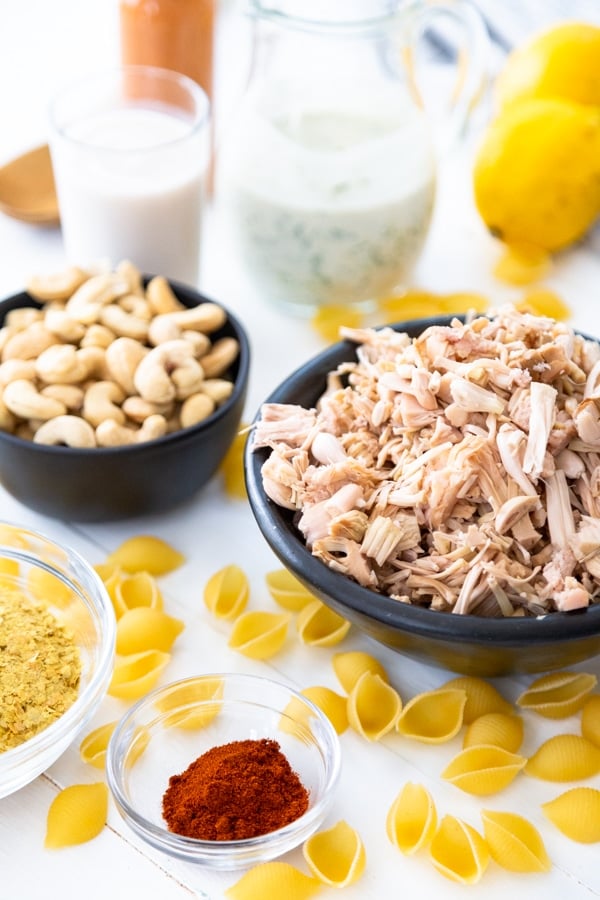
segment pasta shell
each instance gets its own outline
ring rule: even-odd
[[[453,816],[445,815],[432,839],[430,846],[430,858],[435,868],[444,876],[454,881],[464,884],[474,884],[480,880],[489,863],[490,854],[485,840],[472,826]]]
[[[220,466],[220,470],[223,476],[225,492],[230,498],[243,500],[247,498],[243,461],[243,455],[248,433],[248,426],[242,424],[227,452]]]
[[[333,654],[333,667],[336,675],[343,689],[349,694],[353,689],[356,683],[365,672],[377,675],[385,682],[389,682],[389,678],[383,665],[374,657],[364,651],[350,651]]]
[[[280,900],[306,900],[322,889],[322,883],[316,878],[306,875],[291,864],[275,861],[260,864],[251,868],[235,883],[225,891],[225,895],[235,900]]]
[[[45,841],[45,847],[54,849],[87,842],[97,836],[102,830],[106,822],[108,807],[108,790],[106,784],[98,783],[72,785],[62,790],[53,800],[48,811]]]
[[[460,730],[463,720],[463,712],[466,701],[466,694],[464,690],[454,689],[425,692],[414,697],[406,704],[399,717],[395,729],[402,735],[427,743],[441,743],[452,739]]]
[[[545,741],[529,759],[525,768],[527,774],[548,781],[560,782],[584,779],[592,776],[600,772],[600,748],[584,737],[574,734],[559,734]]]
[[[117,595],[118,588],[123,578],[126,577],[121,569],[117,566],[110,564],[100,564],[94,567],[102,579],[105,588],[111,600],[117,621],[126,610],[121,597]]]
[[[591,674],[567,672],[556,672],[544,676],[534,681],[527,690],[520,695],[516,701],[517,705],[525,709],[531,710],[546,718],[555,719],[564,718],[573,714],[582,708],[589,693],[593,690],[597,683],[597,677]]]
[[[437,814],[433,798],[423,785],[407,782],[398,795],[389,810],[386,820],[386,831],[390,842],[406,855],[411,855],[427,845],[431,840],[437,827]]]
[[[546,817],[566,836],[572,840],[582,843],[591,843],[600,842],[600,791],[596,789],[587,787],[576,787],[561,794],[553,800],[542,804],[542,810]]]
[[[273,599],[283,608],[293,612],[298,612],[316,597],[304,587],[301,582],[286,569],[280,569],[267,573],[265,578],[268,589]]]
[[[20,571],[20,566],[18,561],[7,557],[0,557],[0,575],[9,577],[10,578],[18,578]]]
[[[263,611],[249,611],[241,614],[235,621],[228,643],[231,648],[253,659],[266,659],[275,655],[282,647],[285,641],[290,617],[290,613],[280,614]]]
[[[515,813],[486,810],[481,810],[484,829],[484,833],[492,858],[505,869],[515,872],[538,872],[547,871],[552,867],[541,836],[535,827],[525,818]]]
[[[117,698],[130,700],[139,698],[149,691],[157,682],[162,672],[170,660],[170,654],[157,650],[150,650],[117,658],[108,690],[108,694]]]
[[[353,729],[370,741],[377,741],[394,728],[402,709],[402,701],[396,690],[378,675],[366,670],[356,683],[348,697],[347,704],[348,721]]]
[[[28,589],[33,596],[44,601],[54,606],[65,608],[73,601],[73,590],[57,576],[50,572],[36,566],[30,569],[27,576],[27,585]]]
[[[508,786],[527,762],[526,758],[494,746],[479,745],[463,750],[456,755],[442,773],[441,777],[449,781],[462,790],[468,793],[480,796],[488,795],[499,791]]]
[[[581,724],[582,735],[597,746],[600,747],[600,695],[593,695],[587,699],[582,709]]]
[[[140,608],[148,608],[156,610],[163,610],[163,599],[155,578],[147,570],[129,575],[121,575],[115,584],[114,592],[115,596],[114,604],[118,608],[119,616],[131,609]]]
[[[463,748],[481,745],[489,745],[499,747],[513,753],[517,753],[521,746],[524,734],[523,720],[520,716],[501,713],[488,713],[480,717],[470,724],[466,730],[463,743]]]
[[[338,735],[342,733],[348,728],[347,702],[347,698],[324,686],[314,686],[302,690],[301,693],[315,704],[329,719]]]
[[[343,888],[357,882],[364,872],[366,864],[366,856],[364,846],[358,832],[342,819],[329,829],[315,833],[303,843],[303,855],[311,871],[320,881],[329,886]]]
[[[220,678],[210,678],[188,679],[183,682],[174,684],[155,701],[156,708],[161,712],[175,711],[163,721],[165,726],[173,726],[186,729],[195,729],[202,728],[211,723],[218,714],[221,708],[221,701],[224,691],[224,681]]]
[[[80,756],[83,761],[99,769],[104,769],[106,753],[109,741],[116,726],[117,722],[110,722],[95,729],[86,736],[80,743]]]
[[[341,642],[351,628],[350,623],[319,600],[315,599],[305,606],[299,613],[297,619],[297,631],[302,642],[311,646],[332,646]]]
[[[121,655],[128,655],[153,650],[168,652],[184,627],[183,621],[170,616],[162,610],[146,607],[135,607],[126,611],[117,622],[116,637],[116,652]]]
[[[455,689],[465,690],[467,698],[463,714],[463,721],[466,725],[471,724],[474,720],[487,713],[494,712],[501,712],[507,714],[512,713],[512,706],[502,696],[493,685],[481,678],[473,676],[458,676],[445,683],[441,688],[442,690]]]
[[[162,575],[170,572],[182,565],[185,561],[185,557],[162,539],[152,535],[139,535],[126,540],[112,553],[106,558],[106,563],[119,567],[126,572],[131,573],[146,571],[153,575]]]
[[[248,580],[242,569],[234,563],[221,569],[209,578],[204,590],[204,602],[210,612],[218,618],[225,620],[235,619],[246,607],[250,592]]]

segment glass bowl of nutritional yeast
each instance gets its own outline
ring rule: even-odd
[[[92,717],[105,694],[112,674],[115,642],[115,620],[110,598],[95,571],[76,551],[42,534],[9,522],[0,522],[0,798],[9,795],[29,783],[58,758]]]

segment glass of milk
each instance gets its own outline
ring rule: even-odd
[[[205,182],[209,158],[210,105],[206,94],[193,80],[172,71],[148,66],[124,66],[91,76],[65,88],[53,101],[50,111],[50,147],[57,190],[65,252],[68,262],[84,267],[102,260],[113,265],[127,258],[142,271],[198,286]]]

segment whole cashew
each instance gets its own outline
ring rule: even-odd
[[[82,339],[85,333],[85,328],[81,323],[77,322],[64,310],[53,309],[47,311],[44,318],[44,323],[47,329],[58,337],[64,342],[76,344]]]
[[[223,374],[236,359],[239,352],[239,345],[236,339],[231,337],[224,337],[214,343],[210,352],[201,358],[202,367],[206,378],[212,378]]]
[[[65,414],[67,410],[65,404],[51,397],[46,397],[39,393],[33,382],[23,379],[18,379],[11,382],[5,387],[2,399],[7,408],[17,416],[23,419],[34,419],[47,420]]]
[[[5,316],[4,323],[6,326],[13,327],[18,330],[22,330],[31,324],[36,321],[41,321],[44,317],[42,310],[32,307],[21,307],[9,311]]]
[[[150,351],[140,343],[130,338],[118,338],[106,348],[105,361],[109,377],[120,385],[129,396],[137,393],[134,383],[134,374],[138,366]]]
[[[126,311],[118,305],[112,304],[104,307],[100,313],[100,323],[112,330],[118,337],[127,337],[144,342],[148,336],[148,321]]]
[[[149,323],[148,332],[148,339],[150,343],[156,346],[167,341],[174,340],[185,339],[189,341],[194,348],[194,355],[198,358],[209,351],[211,347],[211,342],[209,337],[202,332],[189,329],[182,329],[173,318],[173,314],[158,315]]]
[[[122,403],[125,398],[125,394],[121,387],[115,382],[109,381],[99,381],[89,387],[85,393],[83,405],[83,416],[92,426],[96,427],[104,420],[111,419],[120,424],[125,424],[125,414],[118,404]]]
[[[15,379],[26,379],[32,381],[36,378],[35,360],[31,359],[27,360],[15,358],[16,359],[10,359],[0,364],[0,386],[4,386]]]
[[[82,409],[84,397],[84,392],[81,387],[71,384],[60,384],[58,383],[45,386],[40,390],[40,394],[60,401],[66,406],[67,410],[78,411]]]
[[[134,385],[140,396],[151,402],[166,403],[180,397],[187,396],[199,389],[204,377],[203,369],[195,359],[191,345],[185,339],[166,342],[152,349],[139,364],[134,375]]]
[[[26,359],[35,359],[46,349],[59,343],[59,339],[47,329],[42,321],[35,321],[25,329],[17,331],[14,335],[9,338],[3,348],[2,355],[2,361],[15,358]]]
[[[89,273],[77,267],[70,267],[63,271],[47,275],[31,277],[27,284],[27,292],[34,298],[40,301],[67,300],[89,277]]]
[[[39,355],[35,365],[38,377],[47,383],[77,384],[88,377],[88,369],[75,346],[71,344],[59,344],[48,348]]]
[[[85,420],[78,416],[68,415],[61,415],[48,420],[38,428],[33,438],[34,442],[49,445],[62,445],[77,448],[91,448],[96,446],[96,442],[94,430]]]
[[[124,401],[122,405],[122,410],[126,414],[127,418],[136,423],[141,424],[148,418],[153,415],[169,416],[173,409],[173,403],[162,404],[152,403],[139,396],[129,396]]]
[[[96,438],[99,446],[110,447],[123,446],[148,441],[163,436],[167,430],[167,421],[163,416],[153,415],[148,418],[137,431],[109,419],[102,422],[96,427]]]
[[[92,378],[107,379],[108,373],[106,359],[106,352],[103,347],[95,346],[83,347],[77,351],[79,360],[85,369],[85,378]]]
[[[156,276],[149,281],[146,290],[146,296],[152,311],[156,314],[162,314],[184,309],[183,305],[179,301],[170,287],[167,280],[162,276]]]
[[[201,392],[210,397],[217,406],[221,404],[231,396],[234,386],[233,382],[225,379],[211,378],[206,378],[201,387]]]
[[[116,273],[108,273],[93,276],[84,282],[70,297],[65,306],[67,313],[74,319],[82,324],[89,325],[98,321],[103,307],[119,297],[129,292],[129,281],[124,277]]]
[[[80,348],[93,347],[98,347],[105,349],[115,340],[116,336],[110,329],[103,325],[95,323],[89,326],[80,343]]]
[[[153,313],[146,298],[135,294],[128,294],[117,301],[119,307],[138,318],[149,322],[153,317]]]
[[[183,403],[180,412],[180,418],[181,426],[185,428],[197,424],[207,418],[216,409],[215,404],[207,394],[201,393],[196,393],[189,396]]]
[[[193,307],[172,312],[165,314],[182,330],[186,329],[189,330],[200,331],[206,334],[213,332],[222,326],[226,320],[226,314],[223,308],[217,304],[212,302],[205,302]]]
[[[130,293],[144,297],[144,290],[142,282],[142,276],[140,270],[129,260],[126,259],[119,262],[116,268],[116,272],[128,281]]]

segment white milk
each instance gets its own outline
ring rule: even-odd
[[[52,156],[57,185],[65,250],[69,261],[83,266],[98,259],[108,259],[113,265],[126,257],[144,272],[159,274],[194,285],[198,283],[204,175],[207,159],[198,136],[190,138],[190,123],[159,108],[128,106],[90,115],[77,121],[52,140]]]
[[[260,116],[250,109],[238,130],[246,138],[224,163],[222,187],[239,248],[260,289],[272,300],[309,312],[317,306],[369,301],[393,290],[407,278],[424,242],[433,209],[435,189],[435,162],[428,129],[422,112],[409,102],[404,105],[370,110],[358,108],[308,110],[299,115]]]

